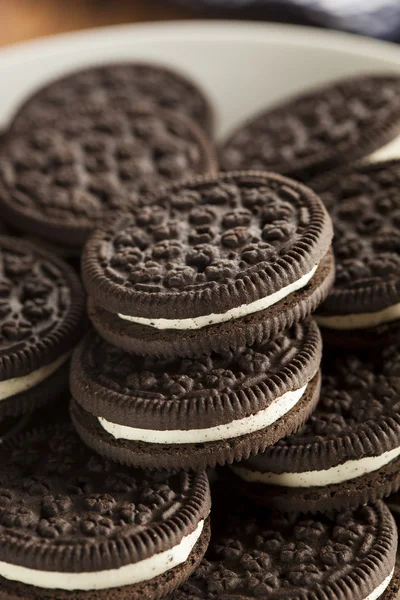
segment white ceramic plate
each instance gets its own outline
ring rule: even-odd
[[[364,72],[400,70],[400,46],[351,35],[301,27],[258,23],[213,21],[192,21],[119,26],[56,36],[8,47],[0,51],[0,128],[6,125],[17,105],[30,91],[50,78],[89,64],[122,59],[145,59],[177,67],[189,74],[205,88],[215,105],[218,118],[218,133],[222,135],[239,120],[257,110],[289,94],[341,76]]]

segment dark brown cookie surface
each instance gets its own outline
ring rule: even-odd
[[[178,180],[184,176],[216,170],[212,147],[195,124],[188,119],[171,112],[146,112],[127,107],[125,110],[88,104],[80,107],[80,111],[72,114],[66,109],[52,122],[18,136],[10,135],[3,147],[0,159],[0,201],[3,217],[20,230],[41,236],[50,241],[77,248],[81,247],[105,212],[119,210],[125,203],[136,202],[162,183]]]
[[[142,358],[128,354],[104,341],[96,333],[89,333],[74,352],[71,368],[71,394],[89,412],[96,416],[124,426],[156,431],[178,431],[203,430],[206,435],[209,428],[226,425],[252,416],[271,407],[283,395],[300,389],[307,385],[318,371],[321,359],[322,345],[318,328],[313,320],[292,327],[274,340],[267,340],[250,347],[242,347],[236,351],[190,359],[165,360]],[[230,437],[228,429],[226,437]]]
[[[397,600],[398,595],[399,571],[395,569],[397,534],[394,521],[385,505],[380,503],[341,513],[315,517],[293,515],[288,517],[273,513],[239,510],[235,506],[227,515],[227,511],[214,521],[213,536],[208,552],[200,567],[182,587],[171,596],[171,600],[215,600],[226,597],[241,600],[253,598],[267,598],[271,600],[313,600],[321,598],[356,600],[364,600],[369,597],[379,598],[383,600]],[[382,593],[373,597],[374,592],[380,589]]]
[[[33,245],[15,238],[0,236],[0,375],[2,381],[24,376],[54,361],[71,350],[82,334],[82,326],[84,315],[84,294],[78,279],[72,269],[59,259]]]
[[[110,107],[143,107],[153,110],[158,108],[173,110],[190,117],[211,134],[213,130],[213,110],[203,92],[185,76],[160,65],[133,63],[118,63],[91,67],[67,75],[44,86],[25,101],[14,118],[11,127],[12,132],[25,133],[33,127],[42,126],[53,120],[58,118],[60,110],[67,108],[79,110],[79,105],[88,101]]]
[[[246,481],[251,495],[256,501],[285,510],[321,511],[358,505],[392,493],[400,486],[399,440],[400,436],[400,397],[399,347],[390,347],[374,360],[349,355],[327,354],[323,362],[323,382],[320,401],[315,411],[302,429],[269,448],[262,454],[234,467],[235,475]]]
[[[104,579],[110,569],[120,569],[127,565],[136,565],[161,553],[172,549],[203,526],[205,538],[209,533],[205,524],[210,508],[209,488],[206,475],[178,472],[167,474],[154,474],[113,465],[94,454],[81,443],[70,425],[58,425],[32,431],[13,439],[1,450],[8,459],[1,462],[8,467],[0,471],[0,486],[1,559],[0,576],[7,578],[7,564],[43,571],[43,583],[55,571],[60,573],[60,587],[63,574],[95,574]],[[173,589],[192,571],[196,563],[192,560],[190,569],[183,572],[181,567],[176,578],[172,567],[166,563],[164,573],[171,569],[169,578],[163,577],[158,581],[164,588],[157,592],[151,585],[152,576],[146,576],[139,586],[124,584],[120,591],[123,598],[155,598]],[[11,594],[15,587],[20,590],[16,597],[29,597],[27,587],[16,580],[6,582],[2,579],[1,593]],[[108,593],[103,584],[99,591],[59,592],[59,597],[96,598]],[[118,578],[111,570],[110,575],[118,588]],[[197,561],[200,559],[198,547],[205,549],[203,541],[197,548]],[[42,594],[49,598],[54,591],[48,590]]]
[[[365,316],[364,328],[380,325],[397,319],[395,314],[391,315],[387,310],[400,302],[400,192],[400,160],[368,166],[358,166],[340,177],[337,182],[322,193],[322,197],[332,217],[335,235],[333,245],[336,261],[336,277],[334,286],[320,310],[322,318],[336,315],[340,316],[376,313]],[[348,328],[362,329],[362,323],[350,319]],[[386,311],[379,317],[380,311]],[[335,328],[335,322],[330,325]]]
[[[94,304],[121,319],[126,327],[128,339],[131,324],[142,326],[153,332],[156,341],[167,333],[200,333],[202,351],[210,333],[210,352],[213,348],[213,327],[226,322],[230,338],[236,320],[258,313],[272,330],[280,331],[278,319],[269,319],[268,309],[275,306],[285,313],[286,303],[292,303],[292,312],[298,308],[294,292],[313,285],[313,275],[318,277],[318,289],[324,288],[334,271],[329,252],[332,233],[330,220],[320,200],[308,189],[292,181],[273,174],[245,172],[221,174],[215,177],[204,176],[172,186],[156,197],[154,206],[119,215],[94,232],[87,245],[83,259],[83,276],[87,290]],[[152,336],[133,331],[133,338],[142,337],[142,353],[157,354],[161,351],[146,344]],[[188,354],[200,352],[195,339],[187,344]],[[173,347],[165,352],[167,356],[179,354],[179,349]],[[117,325],[110,325],[116,335],[113,341],[121,337]]]
[[[370,154],[400,134],[400,109],[398,103],[398,96],[400,89],[400,78],[396,75],[367,75],[332,83],[299,96],[268,110],[239,127],[226,141],[220,152],[221,165],[224,170],[247,169],[269,170],[299,178],[305,181],[327,169],[333,169]]]

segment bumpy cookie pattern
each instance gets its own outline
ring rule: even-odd
[[[252,173],[231,173],[215,178],[201,178],[171,188],[164,194],[157,197],[156,206],[134,210],[95,233],[88,244],[84,266],[84,275],[89,292],[103,305],[106,301],[102,291],[107,295],[106,309],[121,312],[124,304],[131,309],[133,299],[136,316],[162,317],[191,316],[224,310],[275,292],[310,271],[328,251],[331,237],[330,222],[318,199],[310,190],[278,176]],[[179,309],[172,305],[176,299],[196,294],[196,302],[180,302]],[[153,307],[151,294],[157,297],[157,313]],[[109,289],[114,291],[112,299]]]
[[[80,337],[79,322],[83,319],[84,303],[84,295],[77,278],[70,267],[51,255],[29,244],[15,238],[0,236],[0,379],[7,379],[25,374],[52,361],[65,352],[71,349]]]
[[[292,327],[274,340],[270,340],[223,354],[214,354],[196,359],[163,360],[137,357],[107,343],[95,334],[89,334],[75,353],[72,365],[71,388],[72,394],[88,411],[116,422],[137,427],[182,429],[214,426],[249,416],[267,407],[275,399],[287,391],[301,388],[311,380],[319,369],[322,347],[318,329],[312,320]]]
[[[398,347],[391,347],[383,351],[379,361],[374,362],[355,356],[339,356],[332,353],[324,357],[321,397],[316,409],[307,422],[297,433],[287,437],[268,449],[262,456],[250,458],[248,464],[251,468],[279,473],[286,472],[308,471],[314,469],[326,469],[345,460],[355,460],[367,456],[376,456],[398,447],[400,431],[400,382],[399,351]],[[312,445],[314,452],[308,451]]]
[[[212,131],[212,112],[207,100],[196,86],[180,74],[170,71],[164,67],[147,64],[122,64],[124,63],[90,68],[74,73],[56,81],[41,89],[26,101],[17,114],[11,126],[13,132],[25,132],[38,124],[43,125],[58,118],[61,110],[72,107],[78,110],[81,103],[89,101],[110,107],[142,107],[153,110],[158,108],[174,110],[182,114],[186,114],[202,125],[208,131]]]
[[[94,454],[81,443],[70,425],[58,425],[19,436],[4,448],[2,464],[7,466],[0,470],[0,523],[2,530],[1,560],[37,569],[79,572],[110,569],[139,561],[178,544],[184,536],[195,530],[198,522],[206,517],[209,510],[208,483],[205,474],[169,473],[149,473],[114,465]],[[30,540],[22,555],[20,549],[22,539]]]
[[[132,109],[120,110],[89,105],[83,107],[71,118],[67,111],[51,124],[25,133],[19,137],[10,137],[0,156],[0,200],[6,217],[18,227],[26,229],[58,242],[77,245],[82,243],[106,210],[115,211],[127,202],[138,202],[142,194],[150,193],[159,183],[181,179],[191,173],[201,173],[213,168],[212,151],[195,124],[173,113],[157,113],[136,111]],[[74,233],[71,242],[71,229]]]
[[[376,165],[359,167],[344,175],[321,195],[333,219],[335,235],[333,245],[336,261],[336,278],[334,287],[322,309],[340,313],[377,311],[400,301],[400,160]]]
[[[335,588],[338,584],[347,599],[361,600],[374,590],[390,573],[395,557],[395,541],[391,543],[390,536],[394,526],[387,508],[381,503],[327,516],[300,517],[295,514],[287,517],[271,512],[266,519],[260,513],[257,518],[249,516],[240,520],[233,518],[214,536],[205,559],[189,580],[173,596],[173,600],[216,600],[222,597],[284,599],[314,599],[324,592],[336,598]]]
[[[318,172],[323,166],[332,167],[345,163],[351,155],[354,159],[376,150],[376,144],[395,137],[397,122],[400,117],[397,100],[400,90],[400,78],[396,76],[380,76],[378,77],[363,77],[340,82],[299,97],[277,107],[269,110],[240,127],[226,142],[221,151],[221,165],[225,170],[238,169],[263,169],[306,178]]]

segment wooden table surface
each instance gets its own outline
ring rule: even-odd
[[[0,46],[38,37],[57,33],[121,23],[138,22],[173,19],[181,19],[193,17],[193,13],[186,9],[172,6],[165,0],[4,0],[0,0]]]

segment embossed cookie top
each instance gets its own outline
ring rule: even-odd
[[[90,412],[119,424],[154,429],[197,429],[200,422],[203,427],[210,427],[246,417],[265,408],[287,391],[300,389],[312,379],[318,370],[321,357],[322,345],[318,329],[314,322],[310,320],[294,326],[273,340],[269,340],[223,354],[215,354],[196,359],[163,360],[133,356],[106,342],[94,333],[89,333],[74,353],[71,369],[71,390],[74,397]]]
[[[349,160],[353,160],[369,154],[400,133],[400,111],[398,100],[400,89],[400,77],[393,75],[379,75],[343,80],[294,98],[257,116],[237,129],[225,143],[220,153],[221,165],[225,170],[238,169],[260,169],[269,170],[306,179],[318,173],[323,169],[347,164]]]
[[[320,200],[309,189],[277,175],[247,172],[222,174],[216,177],[202,177],[170,188],[156,198],[155,205],[137,210],[133,207],[130,213],[105,224],[93,234],[86,248],[83,264],[83,275],[88,291],[107,310],[141,317],[160,318],[192,317],[222,312],[269,295],[296,281],[317,265],[329,249],[332,234],[330,220]]]
[[[389,162],[368,166],[359,166],[341,177],[327,190],[322,193],[322,197],[332,217],[335,234],[333,245],[336,261],[336,278],[334,287],[321,310],[337,313],[365,312],[383,309],[400,301],[400,161]]]
[[[186,583],[172,595],[172,600],[215,600],[226,597],[243,600],[249,598],[267,598],[271,600],[313,600],[324,597],[338,598],[337,588],[344,593],[339,597],[351,600],[364,600],[381,583],[389,576],[394,566],[396,538],[395,525],[386,506],[382,502],[354,510],[330,515],[306,516],[291,515],[286,517],[272,512],[267,515],[254,509],[252,515],[222,519],[222,525],[216,524],[209,549],[201,565]]]
[[[70,350],[80,337],[84,310],[84,294],[77,277],[71,268],[62,261],[35,246],[15,238],[0,236],[0,380],[21,376],[53,361],[59,356]]]
[[[134,108],[143,107],[153,110],[158,108],[175,110],[181,114],[185,114],[195,120],[210,133],[213,125],[212,110],[207,100],[200,89],[185,77],[161,66],[146,64],[126,64],[122,63],[89,68],[69,74],[40,89],[24,103],[18,112],[11,126],[13,132],[25,132],[39,124],[43,125],[58,118],[61,110],[67,108],[78,110],[81,103],[89,101],[110,107],[120,106],[125,107],[130,106]]]
[[[169,473],[150,473],[145,471],[125,468],[102,459],[82,444],[71,425],[58,425],[32,431],[18,437],[3,448],[0,472],[0,523],[2,534],[0,560],[34,569],[67,572],[99,571],[118,567],[143,560],[178,544],[182,538],[195,530],[199,522],[208,516],[210,505],[208,482],[205,474]]]
[[[284,472],[319,470],[329,468],[346,460],[353,460],[369,456],[376,456],[398,447],[400,431],[400,355],[398,346],[392,346],[383,351],[382,356],[371,358],[335,353],[331,352],[325,355],[322,365],[323,374],[321,396],[316,409],[307,422],[298,432],[285,438],[266,450],[262,456],[250,458],[246,464],[251,468],[263,471]]]
[[[72,115],[67,109],[52,122],[15,137],[10,135],[0,155],[0,201],[5,217],[16,226],[54,241],[76,246],[83,244],[91,230],[107,210],[116,211],[126,202],[138,202],[159,184],[178,180],[189,174],[208,172],[214,168],[213,150],[194,123],[172,112],[145,112],[128,108],[124,110],[94,105],[86,105]]]

